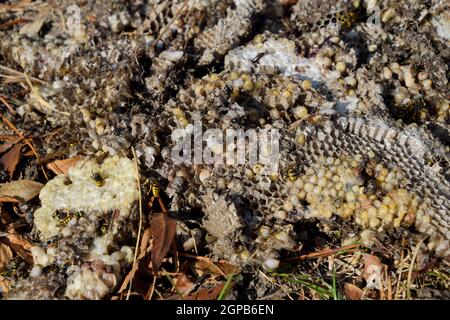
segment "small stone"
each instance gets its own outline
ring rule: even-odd
[[[274,270],[278,268],[280,263],[280,261],[276,259],[270,258],[268,259],[266,259],[263,264],[266,269],[270,270]]]

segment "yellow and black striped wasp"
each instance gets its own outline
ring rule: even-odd
[[[101,172],[97,171],[94,172],[92,172],[90,177],[91,177],[92,181],[93,180],[97,187],[102,187],[104,183],[105,178]]]
[[[74,217],[78,219],[85,216],[85,213],[82,211],[74,211],[72,212],[66,209],[57,209],[52,215],[53,218],[58,222],[61,227],[63,227],[67,226],[68,222]]]
[[[52,216],[58,223],[61,227],[65,227],[71,219],[72,217],[67,209],[57,209],[53,214]]]
[[[149,186],[149,192],[148,192],[151,196],[147,204],[147,208],[150,210],[152,209],[154,200],[157,199],[163,212],[167,212],[167,210],[160,196],[160,184],[154,179],[147,179],[144,184],[144,186]]]

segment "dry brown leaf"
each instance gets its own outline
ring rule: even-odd
[[[0,270],[4,269],[13,257],[13,254],[10,248],[6,245],[2,243],[0,243]]]
[[[151,230],[152,229],[148,228],[144,230],[139,248],[139,256],[138,256],[135,264],[134,264],[122,283],[122,284],[118,292],[120,293],[121,292],[125,290],[128,286],[131,280],[134,278],[139,266],[139,262],[146,254],[147,247],[149,246],[151,238]]]
[[[0,148],[0,153],[3,153],[9,150],[13,145],[14,144],[9,143],[5,143],[1,145]]]
[[[1,276],[0,277],[0,292],[4,295],[6,295],[9,291],[10,286],[10,282],[5,278]]]
[[[240,272],[240,268],[225,261],[220,261],[215,263],[206,261],[207,260],[199,260],[195,262],[195,269],[199,274],[203,274],[205,273],[210,274],[221,275],[221,276],[225,275],[228,277],[238,274]]]
[[[22,180],[18,180],[7,183],[0,184],[0,202],[20,202],[25,203],[33,198],[38,195],[44,184],[31,180],[23,179]]]
[[[366,280],[366,287],[370,289],[374,288],[379,289],[379,285],[381,282],[382,276],[383,266],[379,258],[375,256],[368,254],[363,255],[364,264],[364,268],[362,273],[362,277]]]
[[[161,212],[152,215],[151,222],[151,232],[153,236],[152,263],[152,268],[156,273],[161,265],[163,260],[168,252],[173,241],[176,233],[176,220],[170,217],[166,214]]]
[[[183,295],[191,291],[196,283],[192,282],[186,274],[182,274],[177,277],[177,278],[175,286],[176,286],[178,292],[182,295]]]
[[[32,244],[32,243],[27,240],[26,240],[19,235],[18,234],[10,233],[0,233],[0,237],[5,237],[11,244],[19,246],[25,249],[25,250],[30,251],[33,245]]]
[[[20,152],[23,145],[20,143],[21,144],[16,144],[6,153],[0,158],[0,162],[8,173],[9,173],[11,178],[13,174],[19,161],[20,156]]]
[[[224,283],[222,283],[212,288],[203,288],[198,291],[195,293],[183,298],[183,299],[190,300],[216,300],[218,296],[219,296],[224,286]]]
[[[344,287],[345,294],[348,299],[353,300],[361,300],[361,299],[363,295],[363,290],[358,287],[355,285],[350,283],[346,283]]]
[[[27,263],[27,264],[32,265],[33,265],[33,258],[30,251],[21,246],[14,244],[10,243],[9,246],[10,244],[11,249]]]
[[[0,141],[4,141],[4,144],[0,145],[0,153],[3,153],[9,150],[10,149],[16,144],[23,140],[23,138],[22,137],[12,136],[0,136]]]
[[[146,228],[143,233],[139,249],[140,254],[139,255],[138,260],[142,259],[145,255],[148,247],[149,247],[152,233],[151,232],[151,228]]]
[[[76,164],[82,158],[79,156],[61,160],[56,160],[48,164],[47,163],[47,168],[51,170],[53,172],[58,175],[61,174],[67,174],[68,170]]]

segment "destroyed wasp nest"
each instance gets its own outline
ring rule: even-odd
[[[23,121],[21,126],[37,136],[60,126],[64,127],[64,135],[42,140],[41,148],[48,161],[61,156],[87,155],[106,158],[102,165],[91,160],[50,181],[41,192],[42,207],[34,213],[34,227],[39,233],[33,253],[35,261],[29,284],[20,281],[16,286],[31,295],[48,280],[46,294],[62,285],[68,298],[100,298],[112,291],[125,265],[130,262],[129,240],[135,236],[137,187],[132,162],[119,156],[134,145],[144,176],[158,176],[163,183],[160,191],[170,197],[170,209],[186,230],[178,230],[186,251],[203,244],[214,259],[224,258],[241,265],[256,264],[275,270],[283,254],[294,254],[303,244],[297,227],[305,221],[334,221],[337,217],[353,226],[352,233],[366,235],[368,230],[395,238],[400,232],[417,244],[416,231],[427,238],[424,242],[432,254],[448,259],[450,251],[449,204],[449,155],[448,38],[448,4],[441,0],[299,1],[289,7],[282,7],[278,1],[253,0],[201,1],[150,1],[129,4],[122,1],[85,1],[80,5],[81,25],[77,32],[59,27],[62,19],[52,10],[43,10],[40,19],[33,18],[41,4],[34,4],[20,14],[0,12],[1,21],[21,17],[30,21],[24,25],[2,30],[1,64],[22,68],[31,78],[33,89],[23,95],[17,111]],[[171,136],[175,129],[182,129],[180,135],[192,134],[194,120],[201,121],[204,129],[277,129],[281,134],[279,171],[266,175],[261,164],[236,166],[196,164],[186,165],[175,164],[170,156],[174,146]],[[198,211],[194,240],[185,214]],[[217,151],[223,147],[218,140],[210,139],[204,143]],[[61,0],[57,6],[64,14],[71,3]],[[379,9],[379,24],[372,22],[372,12]],[[110,231],[105,233],[105,224],[112,219]]]
[[[31,271],[31,283],[40,281],[51,268],[58,270],[67,276],[67,283],[61,282],[61,286],[65,288],[64,296],[73,299],[100,299],[112,291],[117,285],[121,277],[123,269],[131,263],[133,258],[133,249],[122,244],[131,239],[136,231],[133,224],[138,196],[138,189],[134,164],[127,158],[117,156],[105,159],[100,165],[93,159],[81,160],[64,175],[60,175],[49,181],[40,192],[42,207],[35,211],[34,220],[35,227],[45,246],[34,246],[31,250],[35,266]]]

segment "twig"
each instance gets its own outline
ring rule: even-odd
[[[24,73],[13,69],[2,65],[0,65],[0,69],[2,69],[16,76],[17,77],[25,79]],[[30,76],[29,75],[29,79],[35,82],[37,82],[43,85],[49,85],[49,83],[40,79]]]
[[[136,153],[134,147],[132,147],[132,151],[134,159],[135,168],[135,172],[138,186],[139,206],[139,225],[138,232],[135,249],[133,261],[133,267],[134,269],[136,263],[138,252],[138,248],[139,246],[142,227],[143,219],[142,204],[142,200],[139,175],[139,170]],[[128,290],[126,300],[129,300],[129,298],[131,291],[132,283],[133,279],[130,279],[129,287]]]
[[[3,96],[0,96],[0,101],[6,106],[8,110],[12,115],[16,115],[17,114],[16,112]]]
[[[413,256],[411,261],[408,273],[407,284],[407,299],[410,299],[410,292],[411,278],[415,261],[419,252],[421,244],[422,244],[425,239],[424,237],[423,239],[419,241],[419,242],[414,250]]]

